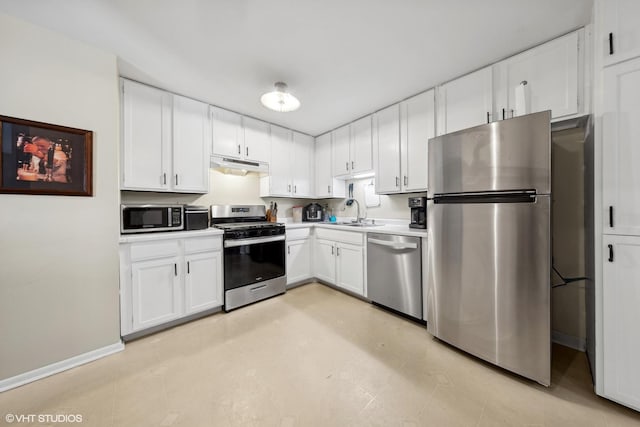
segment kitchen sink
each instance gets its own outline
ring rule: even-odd
[[[336,225],[348,226],[357,227],[375,227],[384,225],[382,224],[376,224],[372,222],[365,222],[345,221],[340,221],[336,222],[330,222],[325,224]]]

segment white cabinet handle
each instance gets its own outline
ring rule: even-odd
[[[246,151],[246,155],[248,158],[249,154],[249,151],[247,146],[245,150]]]
[[[348,172],[349,168],[349,163],[347,160],[346,165],[346,169]]]
[[[408,184],[408,177],[406,176],[404,176],[404,185],[407,186]]]
[[[337,247],[336,248],[336,255],[338,256],[340,255],[340,251],[338,250],[341,248]]]
[[[241,152],[241,147],[239,143],[238,145],[238,153],[240,156]]]
[[[329,184],[328,189],[328,194],[332,193],[331,192],[331,187]]]

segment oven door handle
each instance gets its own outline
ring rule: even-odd
[[[276,235],[278,236],[263,237],[249,238],[245,239],[225,240],[224,245],[225,248],[229,248],[234,247],[250,245],[280,241],[284,241],[286,236],[284,235]]]

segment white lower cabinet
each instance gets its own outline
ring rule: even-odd
[[[364,251],[362,246],[353,245],[344,243],[336,242],[336,280],[335,284],[339,287],[359,295],[365,296],[364,285]]]
[[[222,268],[222,253],[218,251],[185,255],[186,270],[185,279],[185,314],[191,314],[223,305],[221,287],[223,279]]]
[[[364,234],[356,232],[347,232],[317,228],[314,255],[314,274],[316,278],[358,295],[366,296],[364,272]]]
[[[133,330],[139,330],[154,326],[174,320],[180,316],[180,282],[177,275],[177,267],[180,259],[176,256],[131,263],[131,304],[132,312],[131,321]]]
[[[124,336],[173,321],[187,316],[223,305],[222,284],[222,236],[214,236],[179,238],[167,238],[163,236],[157,240],[125,243],[120,244],[121,335]]]
[[[287,285],[298,283],[313,277],[312,264],[312,240],[310,232],[310,228],[303,228],[299,229],[287,230],[287,239],[286,243],[287,247],[286,259],[287,277]]]
[[[634,327],[640,323],[640,289],[638,285],[640,274],[640,236],[621,236],[605,235],[603,239],[603,253],[606,257],[603,261],[603,317],[601,322],[603,326],[603,386],[604,396],[640,411],[640,363],[640,328]]]

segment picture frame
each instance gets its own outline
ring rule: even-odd
[[[79,129],[0,115],[0,193],[40,195],[93,196],[93,182],[92,153],[93,131]]]

